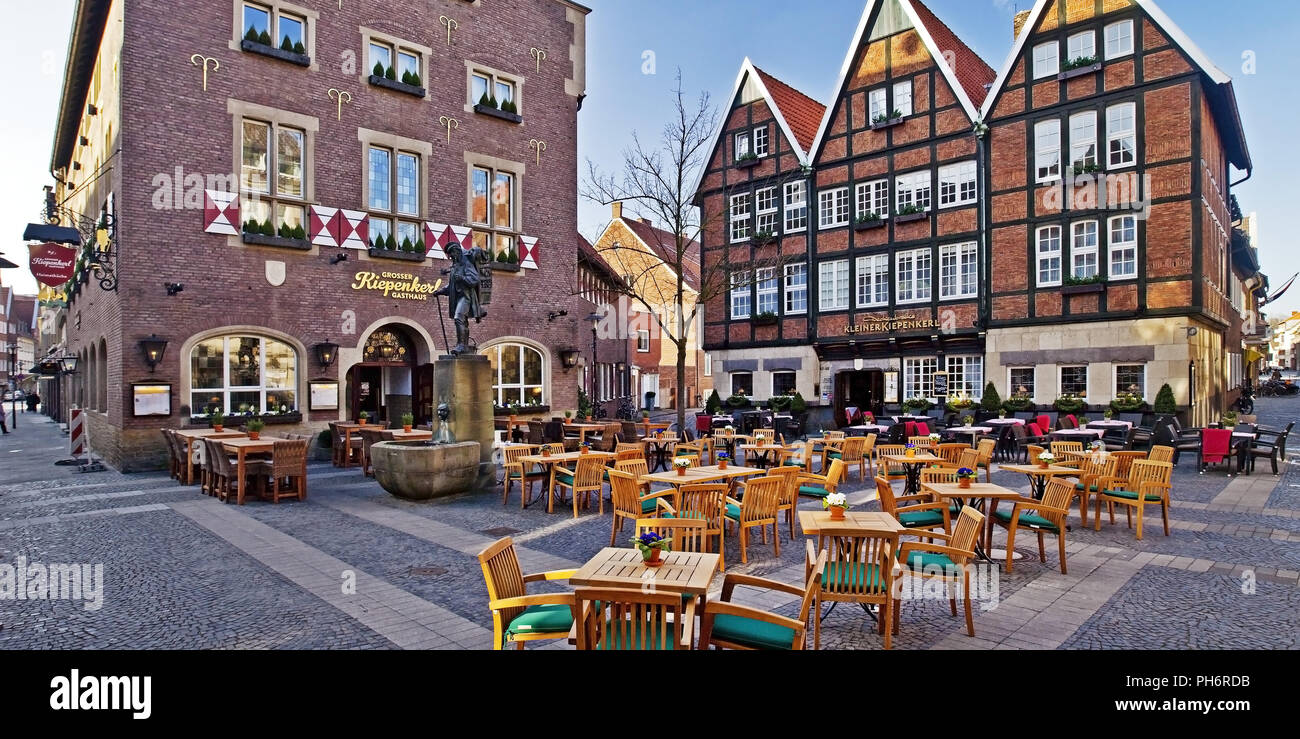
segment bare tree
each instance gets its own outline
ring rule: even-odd
[[[687,101],[679,69],[672,98],[671,119],[664,127],[659,141],[654,146],[645,146],[635,131],[624,153],[620,172],[601,173],[591,160],[581,191],[584,198],[606,205],[621,201],[631,217],[646,217],[658,226],[653,232],[655,254],[649,260],[618,252],[646,252],[634,244],[620,244],[599,251],[626,278],[615,288],[653,315],[663,337],[672,342],[676,350],[676,376],[677,420],[679,428],[685,428],[687,350],[702,307],[725,297],[729,290],[751,286],[759,272],[771,268],[779,277],[783,260],[768,234],[756,234],[744,264],[731,262],[728,249],[720,258],[705,258],[696,243],[702,244],[705,233],[722,233],[728,217],[724,207],[697,207],[693,188],[707,167],[713,150],[719,118],[706,91],[692,105]],[[667,285],[654,275],[665,263],[676,275],[675,285]],[[695,299],[689,299],[686,270],[700,274]],[[775,180],[766,186],[780,186]]]

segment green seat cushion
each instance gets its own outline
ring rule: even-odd
[[[541,476],[545,475],[546,471],[544,468],[539,465],[534,465],[526,474],[531,477],[536,476]],[[518,480],[520,476],[517,471],[512,470],[509,474],[511,479]]]
[[[1099,491],[1098,485],[1094,484],[1088,486],[1090,492],[1094,493]],[[1084,489],[1083,483],[1076,483],[1075,489],[1080,491]]]
[[[1138,500],[1138,493],[1124,490],[1103,490],[1101,494],[1108,496],[1132,500]],[[1160,502],[1164,499],[1160,495],[1152,494],[1147,494],[1145,497],[1147,502]]]
[[[908,558],[900,563],[912,570],[920,571],[931,570],[938,568],[947,573],[948,568],[957,566],[948,555],[940,553],[924,551],[911,551]]]
[[[726,614],[720,614],[714,617],[712,633],[713,638],[753,648],[788,650],[793,647],[795,632],[790,628],[741,616]]]
[[[822,587],[835,590],[843,590],[851,587],[856,590],[867,588],[880,589],[884,587],[878,567],[874,564],[835,562],[828,562],[823,571]]]
[[[740,520],[741,509],[739,505],[727,503],[725,513],[726,517],[736,521]]]
[[[905,512],[898,515],[898,520],[903,526],[911,528],[912,527],[943,525],[943,518],[942,511],[936,510],[926,510],[924,511]]]
[[[649,513],[654,512],[657,508],[657,499],[653,499],[643,500],[641,504],[642,513]]]
[[[833,459],[842,459],[842,453],[838,452],[831,452],[828,454],[828,458]]]
[[[524,612],[511,621],[506,631],[508,636],[532,633],[550,633],[567,632],[571,629],[573,621],[571,608],[566,605],[551,604],[527,606]]]
[[[574,478],[574,473],[569,471],[557,468],[555,471],[555,479],[570,485],[572,485]]]
[[[1049,520],[1036,514],[1031,513],[1021,512],[1018,521],[1018,525],[1052,531],[1057,531],[1057,526]],[[1008,523],[1011,518],[1011,511],[995,511],[993,515],[998,520],[1003,523]]]
[[[799,491],[799,495],[810,496],[820,498],[825,498],[828,494],[827,490],[823,488],[814,486],[800,486]]]
[[[609,635],[609,644],[602,643],[598,648],[603,649],[619,650],[640,648],[641,632],[645,625],[635,621],[629,629],[623,625],[619,624],[619,630],[615,630],[614,621],[606,621],[605,628],[605,633]],[[646,639],[648,648],[655,650],[665,649],[676,650],[676,638],[671,634],[666,637],[666,642],[661,643],[662,636],[660,625],[655,623],[651,632]],[[623,640],[626,634],[629,638],[629,642],[625,645]]]

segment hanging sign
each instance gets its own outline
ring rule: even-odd
[[[53,287],[59,287],[72,278],[77,254],[75,249],[48,242],[46,243],[29,245],[29,260],[31,273],[40,283]]]

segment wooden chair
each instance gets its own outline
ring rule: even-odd
[[[997,446],[997,440],[993,439],[983,439],[979,442],[977,450],[979,455],[977,465],[974,469],[977,471],[982,468],[985,472],[985,483],[991,482],[991,465],[994,453]]]
[[[373,444],[383,441],[393,439],[392,433],[379,425],[365,427],[358,429],[354,432],[361,440],[361,464],[364,477],[373,477],[373,471],[371,467],[371,458],[370,451]]]
[[[935,449],[935,454],[945,460],[945,462],[951,465],[958,465],[963,452],[975,452],[977,458],[979,453],[967,444],[961,443],[940,443]]]
[[[535,483],[544,482],[548,479],[548,473],[542,465],[530,465],[527,470],[520,459],[525,456],[529,456],[540,453],[535,449],[527,446],[504,447],[503,478],[503,506],[508,502],[509,492],[512,483],[518,483],[520,490],[521,511],[525,507],[531,495],[532,488]]]
[[[1119,461],[1114,452],[1103,457],[1085,457],[1080,467],[1080,473],[1079,482],[1075,484],[1075,493],[1079,498],[1079,508],[1082,526],[1087,526],[1087,508],[1090,496],[1097,493],[1102,489],[1101,485],[1102,481],[1114,478]]]
[[[905,480],[907,476],[904,466],[900,463],[894,463],[885,459],[885,455],[903,455],[906,451],[905,445],[889,444],[891,445],[879,445],[875,447],[876,457],[876,478],[883,477],[889,481],[898,480]]]
[[[216,440],[204,439],[208,455],[212,459],[213,471],[212,494],[216,495],[222,502],[227,502],[232,498],[237,496],[239,482],[237,462],[229,456],[221,442]],[[245,471],[245,485],[250,477],[255,477],[250,472],[252,468],[246,462]]]
[[[958,471],[959,467],[947,466],[943,467],[921,469],[919,480],[924,493],[925,486],[931,484],[955,484],[959,482]],[[947,505],[950,517],[959,515],[961,507],[957,502],[952,502]],[[928,499],[932,502],[944,503],[943,499],[932,494],[927,494]],[[967,451],[975,451],[968,448]]]
[[[608,471],[611,493],[611,506],[614,514],[611,533],[610,546],[616,546],[617,537],[623,526],[625,520],[632,520],[635,527],[636,522],[643,518],[656,518],[661,514],[660,507],[670,503],[675,492],[672,488],[653,493],[644,493],[636,475],[628,472],[615,469]],[[672,509],[670,504],[666,511],[671,513]]]
[[[333,445],[333,462],[335,466],[347,466],[354,462],[360,462],[362,441],[359,436],[349,436],[346,448],[344,442],[344,434],[337,427],[337,422],[330,422],[329,427],[332,433]]]
[[[809,441],[804,441],[790,444],[787,450],[779,453],[781,465],[797,467],[804,472],[811,472],[811,464],[813,453],[813,443]]]
[[[635,523],[635,535],[639,537],[646,533],[656,533],[666,538],[671,538],[670,551],[693,553],[711,553],[711,540],[707,533],[707,521],[696,518],[640,518]]]
[[[169,470],[169,477],[172,479],[183,480],[180,456],[177,451],[177,445],[171,429],[160,429],[168,450]]]
[[[1079,463],[1076,458],[1069,457],[1064,453],[1069,452],[1084,452],[1084,446],[1082,442],[1074,441],[1053,441],[1049,443],[1050,452],[1059,460],[1055,463],[1059,466],[1078,467]],[[1037,460],[1031,460],[1032,463]]]
[[[768,470],[768,475],[782,477],[785,483],[782,487],[777,509],[778,519],[784,510],[791,541],[795,539],[794,520],[794,512],[798,504],[801,468],[794,466],[780,466]]]
[[[841,440],[846,438],[847,434],[843,431],[825,431],[823,434],[823,438],[827,440]]]
[[[961,509],[952,535],[934,533],[935,537],[944,540],[947,544],[938,544],[915,541],[903,542],[900,547],[899,562],[908,574],[925,579],[938,579],[943,581],[949,597],[952,616],[957,616],[955,595],[952,588],[959,579],[962,583],[961,590],[968,636],[975,636],[971,603],[969,568],[967,564],[974,558],[974,548],[985,521],[984,515],[968,505]],[[896,601],[894,619],[896,627],[900,619],[901,604]]]
[[[1007,556],[1005,571],[1010,574],[1014,557],[1015,533],[1022,528],[1037,533],[1040,561],[1045,563],[1044,533],[1057,535],[1061,573],[1067,574],[1065,542],[1066,521],[1070,503],[1076,492],[1069,480],[1054,477],[1049,483],[1041,501],[1030,498],[1016,499],[1010,512],[998,510],[999,500],[993,500],[989,512],[989,540],[992,541],[992,527],[995,523],[1007,530],[1006,550]]]
[[[918,449],[929,449],[934,446],[933,440],[927,435],[925,436],[914,436],[908,438],[907,442]]]
[[[526,641],[553,639],[567,639],[573,625],[574,597],[572,593],[549,593],[530,595],[526,594],[527,584],[532,582],[568,580],[577,570],[561,570],[523,575],[511,537],[505,537],[490,545],[477,555],[485,579],[493,621],[493,650],[502,650],[506,643],[514,643],[517,649],[524,649]]]
[[[856,603],[865,606],[874,604],[879,606],[879,631],[883,634],[884,649],[890,649],[893,631],[896,564],[893,538],[875,531],[846,529],[841,533],[819,537],[828,553],[813,613],[814,633],[814,649],[820,649],[820,624],[822,616],[820,606],[822,601]],[[807,541],[807,548],[811,553],[812,543]]]
[[[849,437],[844,440],[838,451],[833,449],[826,456],[832,460],[842,460],[847,467],[857,465],[860,483],[864,480],[866,469],[872,465],[864,455],[867,439],[863,437]]]
[[[948,504],[934,501],[932,495],[925,493],[911,495],[897,496],[888,480],[879,476],[875,478],[878,497],[883,510],[896,518],[905,528],[927,532],[924,536],[928,536],[928,532],[937,528],[946,534],[950,531],[951,520]]]
[[[577,588],[574,593],[577,650],[689,650],[693,647],[697,600],[669,593],[651,593],[638,590],[607,588]]]
[[[801,473],[799,479],[798,495],[820,499],[825,498],[828,494],[837,492],[838,486],[844,476],[845,466],[842,460],[833,460],[827,474]]]
[[[825,551],[805,564],[805,569],[811,571],[802,588],[759,577],[731,573],[725,576],[720,599],[706,602],[702,616],[699,648],[757,649],[802,650],[806,648],[808,619],[820,589],[821,580],[829,553]],[[801,597],[798,619],[779,615],[753,607],[731,602],[734,590],[739,585],[781,592]]]
[[[603,487],[605,464],[603,459],[588,454],[578,459],[576,469],[571,472],[557,466],[553,471],[552,484],[548,493],[548,512],[552,509],[555,487],[567,488],[572,492],[574,518],[578,518],[579,502],[581,498],[584,505],[589,507],[590,497],[593,492],[599,503],[599,513],[603,515],[604,504]]]
[[[672,456],[674,460],[680,457],[689,457],[692,461],[692,467],[699,467],[701,464],[701,460],[703,452],[699,442],[679,442],[674,445]]]
[[[1026,447],[1027,464],[1034,465],[1039,463],[1038,457],[1047,450],[1045,447],[1033,444],[1028,444]]]
[[[1176,455],[1176,451],[1173,447],[1165,446],[1152,446],[1147,457],[1147,461],[1160,462],[1168,463],[1172,464]]]
[[[720,559],[720,569],[725,570],[725,541],[723,520],[725,516],[728,484],[692,484],[679,486],[674,501],[669,502],[661,498],[658,506],[664,514],[680,519],[702,520],[705,525],[703,535],[707,537],[717,536]]]
[[[309,441],[305,440],[276,440],[273,444],[273,451],[271,460],[259,460],[246,463],[247,475],[267,478],[270,482],[270,493],[272,502],[278,504],[281,498],[291,497],[299,501],[307,499],[307,457]]]
[[[770,524],[773,528],[775,556],[780,557],[780,539],[777,527],[777,511],[786,480],[779,476],[765,476],[748,481],[742,501],[728,497],[725,514],[725,518],[738,526],[742,563],[747,563],[747,548],[750,528],[759,527],[763,544],[766,544],[766,526]]]
[[[1121,480],[1126,480],[1130,472],[1132,463],[1138,460],[1146,460],[1148,457],[1148,453],[1139,451],[1122,451],[1120,452],[1111,452],[1110,457],[1116,460],[1116,468],[1112,476]]]
[[[635,451],[639,457],[644,457],[644,446],[639,442],[619,442],[616,446],[615,450],[616,455],[619,454],[630,451]],[[621,459],[626,457],[617,457]]]
[[[540,446],[539,453],[544,452],[553,455],[565,454],[565,447],[563,443],[546,443]]]
[[[1170,483],[1173,465],[1169,462],[1139,460],[1133,462],[1128,479],[1121,483],[1107,486],[1097,494],[1095,515],[1096,519],[1094,529],[1099,531],[1101,523],[1101,503],[1106,502],[1111,523],[1114,523],[1113,504],[1124,504],[1129,526],[1133,525],[1132,509],[1136,509],[1136,538],[1141,541],[1143,529],[1143,515],[1145,507],[1152,504],[1160,506],[1165,535],[1169,536]]]

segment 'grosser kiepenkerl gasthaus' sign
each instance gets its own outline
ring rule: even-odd
[[[355,273],[354,281],[351,286],[353,290],[369,290],[382,292],[385,297],[410,300],[425,301],[442,286],[441,278],[432,282],[423,282],[417,274],[388,272],[378,273],[367,271]]]
[[[882,319],[861,322],[847,327],[844,332],[849,335],[872,333],[887,333],[901,331],[936,329],[941,327],[940,321],[932,319]]]

